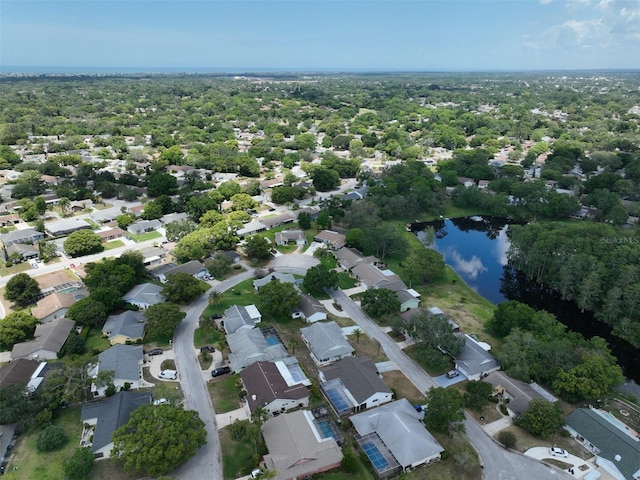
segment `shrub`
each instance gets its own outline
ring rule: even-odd
[[[94,461],[94,458],[90,448],[77,448],[72,456],[68,458],[64,461],[64,469],[66,477],[70,480],[89,480]]]
[[[63,430],[59,426],[51,425],[45,428],[39,435],[36,441],[36,447],[39,452],[47,452],[55,450],[63,446],[68,440]]]
[[[441,452],[441,460],[443,460],[443,461],[449,458],[450,455],[448,451],[444,450],[446,451]]]
[[[507,449],[513,449],[516,445],[517,441],[516,436],[511,432],[507,431],[503,431],[498,434],[497,438],[499,442],[503,444]]]
[[[41,426],[48,425],[51,423],[52,417],[52,413],[49,409],[45,409],[40,411],[35,415],[35,420],[36,424]]]
[[[341,464],[341,468],[344,473],[349,474],[355,473],[357,469],[357,459],[351,451],[345,451]]]
[[[499,404],[499,409],[502,414],[506,416],[508,413],[507,407],[503,404],[501,404],[500,406]]]

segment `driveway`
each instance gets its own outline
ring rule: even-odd
[[[314,257],[309,255],[292,253],[294,254],[283,255],[272,259],[267,266],[273,268],[279,272],[304,275],[308,269],[320,263],[320,261]]]
[[[549,449],[546,447],[535,447],[526,451],[524,455],[541,461],[547,459],[554,459],[568,464],[572,466],[573,470],[572,476],[576,478],[583,478],[590,470],[594,470],[592,464],[572,454],[568,454],[567,458],[549,455]]]

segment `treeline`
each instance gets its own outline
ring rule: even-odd
[[[587,340],[575,332],[568,332],[563,324],[556,320],[555,316],[543,310],[536,311],[524,304],[514,301],[499,303],[492,319],[487,324],[487,329],[504,340],[498,352],[497,356],[508,375],[526,382],[533,380],[552,387],[555,392],[572,402],[598,398],[623,380],[622,372],[605,341],[598,336]]]
[[[508,255],[515,268],[523,272],[537,282],[558,291],[565,300],[574,300],[580,309],[594,311],[598,319],[612,327],[615,334],[627,340],[636,347],[640,347],[640,236],[635,232],[626,232],[607,224],[581,222],[577,223],[534,223],[522,226],[512,226],[510,230],[511,244]]]

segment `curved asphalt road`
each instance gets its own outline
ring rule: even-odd
[[[213,479],[217,480],[223,478],[221,452],[215,412],[194,348],[194,333],[199,323],[200,316],[208,304],[208,295],[213,290],[224,291],[253,276],[253,268],[221,282],[196,300],[189,306],[186,317],[176,330],[173,342],[176,366],[183,391],[185,392],[185,408],[197,411],[201,419],[205,422],[207,433],[207,444],[200,448],[196,454],[171,474],[176,477],[185,480],[200,479]]]
[[[478,453],[484,468],[484,478],[491,480],[540,479],[572,479],[570,475],[557,469],[550,467],[528,457],[506,450],[494,442],[475,421],[467,417],[465,422],[468,438]],[[425,392],[431,388],[438,386],[430,376],[414,361],[407,356],[354,302],[341,290],[329,290],[329,295],[344,308],[343,309],[366,335],[379,341],[387,357],[397,364],[399,368],[420,391]]]

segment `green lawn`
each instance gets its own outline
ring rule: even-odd
[[[71,456],[79,444],[82,428],[82,424],[80,420],[80,408],[70,408],[63,410],[59,410],[53,424],[63,428],[68,437],[66,445],[59,450],[52,452],[38,452],[35,445],[41,427],[33,427],[19,435],[13,451],[15,457],[12,461],[9,468],[3,477],[8,480],[59,480],[64,478],[63,463],[65,459]],[[19,468],[14,471],[14,467]]]
[[[5,276],[22,272],[32,269],[31,265],[27,262],[23,262],[18,264],[15,264],[7,268],[4,262],[2,262],[0,268],[0,276]]]
[[[236,409],[240,407],[240,396],[241,388],[239,384],[239,377],[236,375],[229,375],[225,377],[220,377],[209,382],[208,387],[214,406],[216,413],[225,413]]]
[[[102,244],[105,250],[109,250],[124,246],[124,243],[120,240],[113,240],[115,241],[110,241]]]
[[[133,234],[130,234],[131,239],[136,242],[141,242],[157,238],[161,238],[162,236],[159,232],[155,231],[151,231],[153,232],[148,232],[137,235]]]
[[[345,272],[339,272],[338,275],[339,282],[338,287],[341,289],[349,289],[357,286],[357,280]]]
[[[251,278],[242,282],[231,289],[224,292],[221,303],[218,305],[210,305],[206,307],[202,314],[202,318],[209,319],[213,313],[223,313],[225,309],[237,304],[240,305],[249,305],[257,303],[257,295],[253,287],[253,278]]]
[[[258,467],[254,459],[255,447],[251,439],[247,436],[241,441],[237,441],[233,440],[227,428],[224,428],[220,436],[220,441],[222,453],[223,467],[223,475],[225,480],[231,480],[250,473],[252,469]]]
[[[194,344],[196,348],[198,348],[207,345],[215,346],[218,349],[220,349],[220,345],[223,343],[225,338],[223,333],[217,329],[214,325],[208,324],[196,329],[194,333]]]

